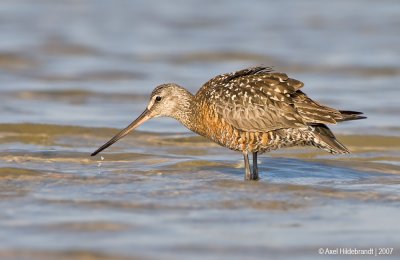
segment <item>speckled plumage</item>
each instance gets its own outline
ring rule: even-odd
[[[192,130],[232,150],[252,152],[265,152],[285,147],[311,145],[328,151],[332,153],[348,153],[347,149],[336,140],[328,128],[323,124],[361,118],[357,112],[341,111],[321,105],[307,97],[300,89],[304,84],[297,80],[289,78],[286,74],[273,71],[266,67],[256,67],[217,76],[205,83],[194,97],[195,102],[200,108],[198,113],[203,114],[200,119],[201,123],[196,124]]]
[[[246,173],[246,179],[258,179],[257,154],[285,147],[298,146],[312,146],[320,148],[332,153],[346,153],[350,152],[335,137],[325,124],[334,124],[338,122],[366,118],[361,116],[359,112],[338,110],[324,106],[310,99],[300,89],[305,84],[295,79],[289,78],[286,74],[272,71],[270,67],[254,67],[230,73],[219,75],[206,82],[194,96],[185,89],[175,84],[166,84],[158,86],[152,93],[149,104],[145,112],[128,127],[96,151],[92,156],[106,148],[143,122],[151,118],[161,116],[167,116],[175,118],[189,129],[223,146],[233,150],[243,152],[245,161]],[[253,153],[253,174],[249,170],[248,153]]]

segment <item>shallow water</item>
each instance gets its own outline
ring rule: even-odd
[[[400,64],[399,3],[395,1],[271,2],[256,1],[230,4],[226,1],[155,1],[151,6],[143,2],[80,1],[70,2],[44,0],[36,1],[3,1],[0,10],[0,115],[0,241],[0,259],[114,259],[151,258],[211,259],[310,258],[318,258],[318,248],[355,247],[360,249],[394,247],[393,258],[400,255],[399,217],[400,209],[400,141],[399,106]],[[177,82],[194,92],[213,75],[259,64],[269,65],[305,82],[304,91],[317,100],[337,108],[364,111],[369,119],[345,123],[331,128],[351,151],[351,155],[335,156],[313,149],[287,149],[259,156],[260,182],[244,182],[242,156],[190,133],[173,120],[155,119],[111,147],[100,156],[92,158],[88,155],[136,117],[145,108],[151,88],[163,82]]]

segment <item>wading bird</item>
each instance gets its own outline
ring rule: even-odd
[[[164,84],[156,87],[152,93],[147,107],[141,115],[128,126],[90,155],[94,156],[105,149],[151,118],[162,116],[171,117],[177,120],[192,131],[232,150],[242,152],[244,157],[245,173],[245,180],[259,180],[257,161],[257,154],[281,148],[297,146],[313,146],[335,154],[349,153],[348,149],[338,141],[330,130],[325,124],[335,124],[339,122],[364,118],[361,112],[338,110],[317,103],[300,90],[304,84],[298,80],[290,78],[284,73],[274,72],[270,67],[253,67],[230,73],[219,75],[206,82],[194,96],[184,88],[174,83]],[[251,171],[248,154],[253,155],[253,164]]]

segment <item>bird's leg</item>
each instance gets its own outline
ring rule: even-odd
[[[251,176],[252,176],[250,168],[249,157],[248,159],[248,154],[245,150],[243,153],[244,158],[245,172],[245,180],[251,180]]]
[[[252,180],[257,180],[259,179],[258,168],[257,156],[257,152],[253,152],[253,171],[250,178]]]

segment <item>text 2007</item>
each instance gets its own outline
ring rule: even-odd
[[[377,248],[377,254],[380,255],[391,255],[393,252],[393,248]]]

